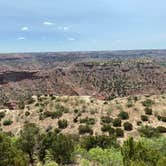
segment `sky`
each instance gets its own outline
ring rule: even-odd
[[[166,48],[166,0],[0,0],[0,52],[22,52],[71,51],[111,50],[121,50],[144,49],[162,49]]]

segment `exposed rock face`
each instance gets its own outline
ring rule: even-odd
[[[124,96],[132,94],[149,93],[166,93],[166,69],[164,66],[166,63],[164,56],[165,51],[159,51],[155,51],[160,55],[156,56],[154,51],[149,52],[150,56],[145,56],[144,51],[140,52],[118,52],[114,52],[97,52],[57,53],[26,54],[0,55],[0,89],[9,96],[14,98],[26,92],[31,92],[35,94],[40,93],[53,93],[57,95],[90,95],[99,96],[102,98],[110,98],[114,96]],[[160,65],[161,61],[163,65]],[[124,59],[122,58],[124,54]]]
[[[38,79],[41,77],[37,76],[37,71],[3,71],[5,72],[1,72],[0,75],[0,84],[6,84],[10,82],[16,82],[27,79],[33,79],[31,80]]]

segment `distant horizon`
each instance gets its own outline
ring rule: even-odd
[[[77,52],[118,52],[125,51],[123,52],[127,51],[125,52],[130,51],[166,51],[166,48],[161,49],[157,49],[153,48],[155,49],[130,49],[122,50],[124,49],[120,50],[121,49],[117,50],[119,49],[115,50],[68,50],[62,51],[64,50],[60,51],[34,51],[30,52],[32,51],[18,52],[0,52],[0,54],[26,54],[30,53],[28,54],[33,53],[68,53],[72,52],[70,53]]]
[[[32,0],[16,0],[12,1],[6,0],[0,0],[0,52],[4,53],[33,52],[52,52],[85,51],[92,50],[96,51],[105,50],[133,50],[162,49],[166,47],[166,0],[124,0],[93,0],[89,1],[83,0],[49,0],[45,1],[37,0],[36,1]]]

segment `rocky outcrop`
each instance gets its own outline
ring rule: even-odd
[[[32,80],[42,78],[37,75],[38,71],[2,71],[4,72],[0,72],[0,84],[6,84],[10,82],[16,82],[27,79],[31,79]]]

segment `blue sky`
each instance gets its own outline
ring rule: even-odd
[[[166,0],[0,0],[0,52],[22,52],[45,51],[69,51],[86,50],[113,50],[136,49],[147,49],[166,48]]]

